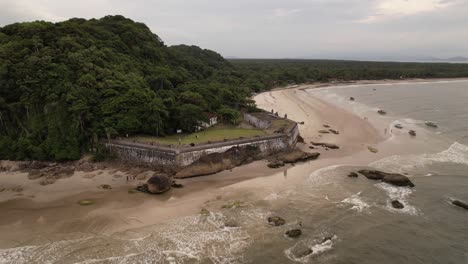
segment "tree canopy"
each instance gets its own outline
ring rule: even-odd
[[[98,138],[110,136],[142,133],[153,135],[171,134],[177,129],[192,130],[198,121],[206,119],[206,112],[237,111],[248,104],[249,90],[238,88],[239,78],[232,75],[233,67],[216,52],[186,45],[167,47],[159,37],[151,32],[147,26],[121,16],[107,16],[100,19],[71,19],[57,24],[41,21],[11,24],[0,28],[0,159],[41,159],[64,160],[77,159],[86,148]]]

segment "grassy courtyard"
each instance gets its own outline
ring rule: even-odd
[[[265,131],[256,129],[248,129],[232,127],[213,127],[202,131],[190,134],[183,134],[173,135],[165,137],[137,136],[130,138],[131,140],[135,140],[139,142],[150,143],[162,144],[167,145],[179,145],[179,138],[181,139],[181,143],[186,145],[191,143],[198,144],[207,143],[208,141],[215,142],[219,142],[224,140],[224,139],[228,140],[232,139],[247,138],[257,136],[265,135],[267,133]]]

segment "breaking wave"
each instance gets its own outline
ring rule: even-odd
[[[427,166],[437,162],[442,163],[449,163],[464,164],[468,165],[468,146],[455,142],[447,149],[438,153],[432,154],[424,154],[402,155],[396,155],[392,156],[370,163],[369,166],[382,170],[393,171],[391,172],[401,173],[413,171],[422,169]]]
[[[363,201],[360,195],[361,195],[361,192],[358,193],[353,195],[343,200],[341,203],[352,205],[353,206],[349,209],[355,210],[359,212],[361,212],[370,207],[370,205]]]
[[[151,234],[146,234],[137,239],[125,239],[114,237],[96,236],[70,240],[65,240],[39,245],[19,247],[7,249],[0,249],[0,263],[52,263],[65,262],[86,264],[91,263],[174,263],[201,262],[222,263],[237,263],[242,262],[242,253],[252,242],[250,237],[246,231],[239,227],[225,227],[224,223],[228,218],[221,213],[211,213],[205,216],[200,215],[181,218],[166,224],[152,227]],[[250,215],[244,215],[246,222],[250,220],[265,217],[265,213],[255,211]]]

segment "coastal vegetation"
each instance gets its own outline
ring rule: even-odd
[[[248,99],[251,91],[238,85],[241,81],[241,76],[236,75],[234,67],[217,53],[197,47],[181,45],[169,47],[145,25],[120,16],[109,16],[99,19],[72,19],[58,23],[53,23],[41,21],[11,24],[0,28],[0,159],[74,160],[79,158],[82,153],[90,148],[101,138],[123,135],[144,134],[159,136],[175,133],[177,129],[192,131],[199,121],[207,120],[207,113],[217,113],[224,122],[236,123],[239,117],[239,110],[251,107],[252,101]]]
[[[27,159],[64,161],[79,159],[82,153],[95,148],[99,139],[143,135],[172,139],[178,129],[186,133],[193,132],[200,121],[206,121],[210,113],[216,113],[225,124],[235,125],[239,123],[242,111],[255,110],[255,104],[250,98],[252,93],[264,91],[278,86],[310,82],[323,82],[368,79],[431,78],[468,77],[468,64],[443,64],[304,60],[226,60],[216,52],[186,45],[168,46],[144,24],[135,22],[122,16],[107,16],[100,19],[82,19],[76,18],[57,23],[40,21],[12,24],[0,28],[0,159],[23,160]],[[190,141],[207,139],[195,134],[186,139]],[[237,137],[244,136],[238,130],[228,132]],[[226,131],[215,131],[226,138]]]
[[[334,60],[289,59],[230,59],[229,61],[239,72],[245,79],[244,84],[254,91],[259,92],[280,86],[312,82],[322,82],[364,80],[399,79],[416,78],[449,78],[468,77],[468,64],[458,63],[423,63],[401,62],[380,62],[358,61]]]

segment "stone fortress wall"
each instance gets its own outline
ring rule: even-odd
[[[233,147],[239,147],[251,145],[257,147],[260,151],[262,157],[266,157],[273,154],[293,148],[296,144],[299,133],[299,129],[296,122],[289,120],[290,125],[286,129],[267,135],[248,138],[243,138],[210,143],[193,146],[164,146],[134,142],[126,140],[107,140],[103,142],[108,149],[122,160],[138,164],[157,167],[166,166],[175,168],[187,166],[196,161],[203,156],[213,153],[221,153]],[[276,119],[281,120],[288,120],[265,112],[260,113],[244,114],[244,120],[253,126],[260,129],[268,129]]]

